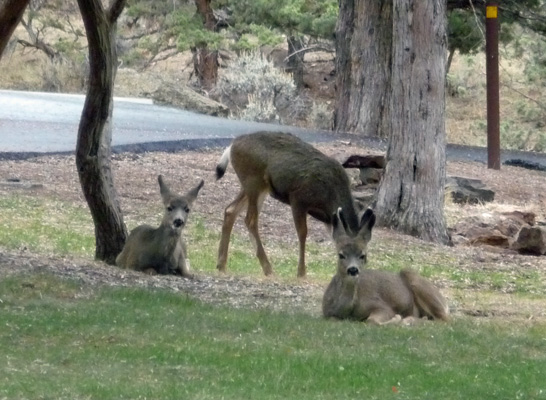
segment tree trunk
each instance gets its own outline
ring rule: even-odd
[[[391,112],[391,138],[387,153],[387,163],[384,176],[379,189],[376,209],[380,224],[427,240],[446,244],[450,243],[443,212],[445,177],[445,114],[446,20],[445,0],[395,0],[393,12],[393,42]]]
[[[203,89],[207,91],[211,90],[216,85],[218,74],[218,51],[209,49],[207,44],[201,44],[192,49],[194,65],[194,69],[197,76]],[[204,27],[208,30],[213,31],[217,31],[217,20],[213,12],[211,5],[211,0],[196,0],[195,2],[198,14],[203,18]]]
[[[30,0],[4,0],[0,5],[0,59],[15,29],[21,20],[25,10],[28,5]]]
[[[289,70],[292,74],[294,83],[297,88],[304,88],[304,82],[303,78],[304,74],[304,62],[303,64],[304,56],[303,47],[303,43],[302,38],[295,36],[291,36],[287,38],[288,44],[288,56],[289,54],[287,65]]]
[[[112,130],[113,88],[117,65],[117,57],[115,45],[116,21],[125,4],[125,0],[116,0],[109,10],[104,10],[100,0],[78,0],[88,40],[90,69],[89,86],[79,126],[76,154],[76,160],[81,186],[92,215],[95,227],[96,249],[95,258],[114,265],[116,256],[120,253],[126,240],[127,234],[121,211],[114,188],[110,162]]]
[[[392,1],[352,0],[340,0],[340,8],[336,30],[336,106],[334,116],[334,129],[338,132],[351,132],[366,136],[388,137],[389,131],[383,125],[388,118],[388,112],[391,62],[392,34]]]

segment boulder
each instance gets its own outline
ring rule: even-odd
[[[352,155],[342,164],[344,168],[367,168],[382,169],[386,166],[385,155],[368,155],[364,156],[358,155]]]
[[[516,211],[507,212],[488,212],[467,217],[460,221],[450,229],[454,244],[486,245],[506,249],[513,248],[512,243],[515,242],[518,234],[524,227],[529,227],[535,222],[535,215],[531,212]]]
[[[512,248],[521,254],[540,255],[546,254],[546,228],[539,226],[524,226],[519,232],[515,241],[512,246]]]
[[[493,201],[495,195],[494,191],[487,189],[485,184],[484,184],[478,179],[467,178],[454,176],[449,176],[446,181],[446,189],[451,195],[454,202],[460,204],[475,204],[489,202]]]
[[[360,172],[360,180],[363,185],[378,185],[382,177],[386,161],[384,155],[367,155],[363,156],[359,155],[351,155],[346,161],[342,163],[342,167],[349,169],[357,168]]]

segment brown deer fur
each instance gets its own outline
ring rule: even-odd
[[[186,248],[182,235],[191,207],[204,183],[203,179],[183,196],[173,194],[163,180],[163,176],[159,175],[158,180],[160,188],[160,192],[165,208],[165,212],[161,225],[157,228],[147,225],[141,225],[132,230],[122,251],[116,258],[116,265],[123,268],[151,273],[166,274],[177,274],[186,277],[191,277],[187,260]]]
[[[350,319],[366,321],[377,324],[384,324],[401,321],[410,322],[418,318],[448,320],[449,310],[445,299],[434,285],[411,269],[404,269],[398,274],[384,271],[365,269],[367,254],[367,244],[371,238],[371,231],[375,223],[375,216],[369,208],[363,215],[358,233],[354,235],[346,232],[342,213],[338,213],[334,221],[333,236],[339,256],[337,272],[331,281],[324,294],[322,307],[324,316],[342,319]]]
[[[317,150],[313,146],[290,134],[269,132],[259,132],[237,137],[226,150],[219,162],[216,171],[218,180],[223,176],[230,161],[241,183],[241,190],[233,202],[229,204],[225,210],[222,232],[218,255],[217,267],[221,272],[226,270],[229,242],[232,229],[238,215],[246,206],[247,210],[245,222],[256,247],[257,255],[264,273],[268,275],[272,273],[272,268],[262,244],[258,229],[258,218],[260,209],[267,194],[284,203],[290,205],[299,241],[298,277],[306,276],[305,253],[305,245],[307,234],[307,214],[329,225],[338,207],[342,208],[350,229],[358,229],[358,219],[355,211],[347,175],[340,163]]]

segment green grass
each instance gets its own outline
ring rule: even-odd
[[[0,241],[0,245],[10,248],[25,248],[34,252],[51,253],[58,255],[79,254],[93,257],[95,245],[93,223],[88,209],[76,207],[59,201],[54,201],[43,197],[37,198],[14,194],[0,197]]]
[[[0,398],[35,398],[78,399],[82,398],[233,399],[345,399],[430,399],[511,398],[546,399],[546,386],[543,376],[546,365],[545,341],[546,328],[544,324],[516,325],[462,318],[449,323],[427,323],[409,328],[400,326],[375,327],[360,323],[331,321],[306,315],[288,315],[266,311],[236,310],[205,305],[180,295],[158,290],[81,287],[76,283],[45,275],[11,277],[0,282],[1,329]]]
[[[92,258],[94,254],[94,234],[93,225],[88,209],[57,200],[12,194],[0,198],[0,246],[11,249],[27,249],[38,254],[75,255]],[[416,268],[424,277],[448,280],[457,289],[472,287],[534,296],[546,293],[546,277],[539,272],[522,269],[491,270],[479,268],[463,268],[457,259],[441,248],[422,242],[403,249],[394,239],[372,240],[369,247],[369,267],[393,271],[408,267]],[[191,266],[194,271],[207,274],[216,273],[216,259],[220,233],[207,226],[202,216],[193,214],[185,234]],[[246,231],[242,234],[234,231],[231,240],[227,271],[233,275],[263,277],[262,271]],[[318,243],[308,242],[306,249],[308,279],[317,282],[327,282],[335,272],[336,255],[331,243]],[[268,241],[265,237],[266,250],[278,278],[285,281],[293,281],[297,271],[297,245],[289,246]]]

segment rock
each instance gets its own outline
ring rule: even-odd
[[[344,168],[367,168],[382,169],[386,166],[385,156],[381,155],[368,155],[364,156],[356,155],[352,155],[342,164]]]
[[[359,189],[352,192],[355,205],[355,207],[359,212],[364,210],[371,206],[375,202],[376,198],[376,189],[357,188]]]
[[[359,178],[363,185],[378,185],[383,175],[383,171],[382,169],[370,168],[360,168]]]
[[[364,156],[358,155],[351,155],[346,161],[342,163],[342,167],[349,169],[354,168],[358,168],[360,172],[360,179],[363,185],[377,185],[380,181],[382,177],[384,168],[386,163],[384,155],[368,155]]]
[[[150,93],[151,97],[156,101],[165,104],[176,106],[186,110],[193,111],[209,115],[227,117],[229,113],[228,108],[220,103],[201,95],[185,85],[180,85],[176,87],[173,87],[167,84],[161,84],[155,91]]]
[[[148,72],[138,72],[129,68],[118,69],[115,85],[115,94],[118,96],[128,96],[150,98],[157,102],[169,105],[187,110],[209,115],[226,117],[229,112],[228,108],[222,104],[198,93],[183,83],[175,79]],[[134,85],[133,82],[139,82],[139,85]]]
[[[524,226],[522,228],[517,236],[516,241],[513,243],[512,248],[522,254],[538,255],[542,255],[546,254],[546,229],[540,226]]]
[[[494,191],[487,189],[483,183],[478,179],[465,178],[463,177],[449,176],[446,181],[446,189],[451,195],[454,202],[460,204],[475,204],[489,202],[493,201],[495,195]]]
[[[502,213],[502,215],[510,219],[514,219],[523,221],[529,225],[535,225],[536,218],[536,214],[535,214],[531,212],[524,212],[516,210],[515,211],[507,212]]]
[[[501,213],[489,212],[467,217],[459,222],[449,230],[455,245],[462,244],[483,245],[497,247],[505,249],[512,248],[512,243],[516,241],[516,237],[523,227],[531,227],[530,223],[534,223],[535,216],[532,212],[513,211]]]

